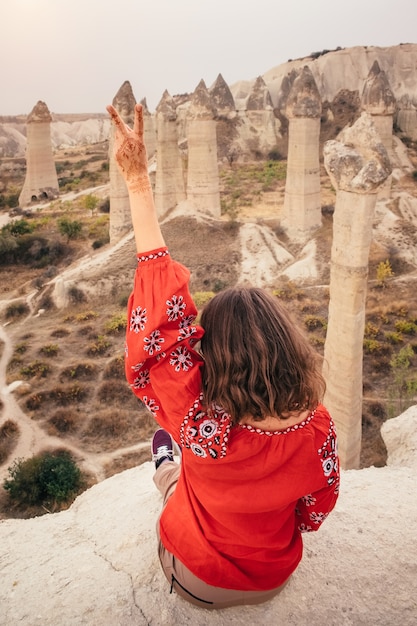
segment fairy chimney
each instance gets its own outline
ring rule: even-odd
[[[110,219],[109,232],[110,242],[114,243],[121,239],[132,227],[129,197],[127,187],[113,155],[114,135],[114,129],[111,125],[109,144],[109,168],[110,190]],[[114,98],[112,103],[115,108],[124,122],[133,128],[136,101],[129,81],[125,81]]]
[[[215,108],[218,116],[227,117],[234,113],[235,113],[236,108],[232,92],[221,74],[219,74],[215,82],[212,86],[209,91],[213,105]]]
[[[189,119],[187,128],[188,150],[187,201],[198,210],[207,213],[214,217],[220,217],[220,200],[216,126],[215,117],[216,113],[209,93],[203,80],[201,80],[192,97],[189,112]]]
[[[140,103],[141,103],[143,111],[144,133],[144,140],[146,148],[148,159],[151,160],[154,156],[156,152],[156,133],[154,121],[153,117],[148,108],[146,98],[143,98]]]
[[[165,212],[174,207],[186,198],[183,165],[181,156],[179,151],[178,140],[176,107],[174,100],[166,89],[156,109],[157,141],[156,164],[155,195],[155,204],[158,216],[161,217]]]
[[[393,117],[396,110],[396,100],[390,86],[385,72],[381,70],[377,60],[375,61],[369,73],[363,89],[362,98],[362,109],[371,115],[374,125],[387,152],[390,159],[393,160]],[[380,189],[378,195],[378,199],[386,199],[390,197],[391,185],[391,177],[389,177],[385,183]]]
[[[305,239],[313,231],[321,226],[321,205],[319,149],[320,120],[322,108],[320,95],[311,71],[306,65],[294,81],[287,99],[286,110],[286,115],[289,120],[287,172],[282,220],[282,224],[290,237]]]
[[[263,78],[260,75],[255,81],[247,98],[245,114],[251,134],[251,142],[252,150],[257,151],[261,154],[265,155],[277,146],[278,131],[280,124],[274,114],[272,100],[266,84]]]
[[[19,197],[19,206],[26,206],[33,202],[44,200],[57,198],[59,195],[59,188],[52,147],[50,127],[52,119],[47,105],[43,102],[39,100],[27,118],[26,174],[25,181]]]
[[[331,259],[329,317],[324,354],[324,373],[327,387],[324,401],[335,421],[338,434],[341,464],[346,469],[358,468],[360,459],[362,414],[362,371],[365,310],[369,252],[372,236],[372,223],[378,190],[392,171],[387,152],[379,137],[369,115],[364,112],[352,127],[345,127],[336,140],[326,142],[324,149],[324,164],[337,194],[333,222],[333,236]]]

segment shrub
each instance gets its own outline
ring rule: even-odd
[[[99,356],[105,354],[108,349],[112,344],[102,335],[98,335],[94,343],[90,344],[87,350],[87,354],[91,356]]]
[[[7,458],[14,447],[18,439],[19,435],[19,427],[14,421],[10,420],[6,420],[0,427],[0,464],[2,464]]]
[[[386,261],[382,261],[378,264],[376,272],[376,277],[378,286],[385,287],[388,279],[395,275],[393,271],[389,260],[387,259]]]
[[[193,299],[197,308],[202,307],[206,304],[214,297],[215,293],[212,291],[204,291],[200,292],[195,292],[193,295]]]
[[[369,338],[373,338],[377,337],[379,333],[379,329],[376,325],[371,322],[367,322],[365,326],[364,333],[365,337]]]
[[[273,295],[282,299],[287,300],[297,299],[302,296],[302,292],[291,280],[284,284],[284,285],[273,290]]]
[[[70,379],[79,380],[77,379],[89,380],[93,379],[97,373],[97,366],[92,363],[79,363],[67,367],[61,372],[60,376],[60,380],[66,380]]]
[[[106,332],[111,333],[118,333],[121,331],[125,331],[127,324],[127,315],[126,312],[114,314],[112,318],[106,323],[105,328]]]
[[[322,317],[317,316],[313,315],[306,315],[304,319],[304,323],[307,329],[307,330],[312,331],[321,328],[327,328],[327,321]]]
[[[380,342],[374,338],[365,338],[363,342],[363,347],[365,352],[370,353],[380,353],[382,348],[382,346]]]
[[[20,374],[25,378],[32,378],[34,377],[43,378],[47,377],[50,371],[50,367],[48,364],[38,360],[35,361],[25,366],[20,369]]]
[[[92,319],[94,319],[98,317],[98,313],[94,311],[90,310],[83,312],[76,315],[75,320],[78,322],[83,322],[88,321]]]
[[[61,406],[65,406],[73,404],[82,402],[87,395],[87,391],[86,387],[83,387],[76,383],[69,386],[57,387],[53,389],[49,392],[49,398],[54,401]]]
[[[401,334],[402,333],[396,332],[387,331],[386,333],[385,331],[385,337],[388,342],[392,344],[398,344],[403,342],[403,338]]]
[[[81,303],[86,301],[86,297],[83,291],[82,290],[75,286],[71,286],[68,291],[68,294],[70,299],[73,304],[76,304]]]
[[[15,302],[8,305],[6,309],[6,319],[13,319],[29,314],[30,310],[27,304],[23,302]]]
[[[55,454],[48,452],[26,459],[17,459],[9,469],[9,478],[4,481],[4,489],[8,492],[11,499],[21,504],[38,505],[46,503],[64,502],[81,487],[81,472],[69,453],[64,451]]]
[[[408,335],[412,335],[416,334],[417,329],[417,325],[414,322],[405,320],[397,320],[394,325],[397,331]]]
[[[47,344],[49,345],[42,346],[39,351],[39,352],[45,356],[53,357],[57,356],[59,350],[59,346],[56,344]]]
[[[63,235],[67,237],[67,242],[71,239],[76,239],[80,235],[82,228],[82,223],[76,220],[70,220],[65,217],[63,217],[58,220],[58,226],[59,232]]]

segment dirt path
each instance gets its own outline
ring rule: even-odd
[[[13,344],[4,327],[0,327],[0,341],[4,344],[0,359],[0,397],[3,403],[0,425],[8,420],[13,420],[19,427],[19,438],[16,446],[11,455],[3,466],[0,466],[0,485],[7,476],[7,469],[15,459],[27,458],[49,447],[54,448],[67,449],[77,458],[82,469],[88,472],[99,482],[106,477],[105,466],[114,459],[122,455],[134,452],[148,447],[149,443],[145,442],[107,452],[97,453],[89,453],[77,446],[58,437],[49,435],[34,421],[23,412],[15,398],[13,392],[19,385],[20,381],[16,381],[10,385],[6,385],[6,372],[8,363],[13,353]]]

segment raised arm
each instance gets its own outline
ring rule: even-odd
[[[114,156],[128,189],[131,212],[137,252],[141,253],[162,247],[165,243],[158,223],[151,185],[148,173],[148,165],[146,149],[143,138],[143,116],[142,105],[136,104],[135,109],[134,129],[132,129],[123,122],[115,108],[109,104],[107,108],[115,129],[114,150]]]

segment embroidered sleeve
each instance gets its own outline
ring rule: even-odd
[[[126,337],[125,366],[127,380],[136,396],[141,399],[154,416],[160,425],[169,428],[173,435],[178,432],[180,423],[189,408],[201,391],[201,373],[202,360],[193,345],[202,337],[202,328],[194,324],[197,311],[188,289],[189,271],[182,265],[172,260],[166,247],[138,256],[138,266],[135,276],[134,289],[129,299]]]
[[[334,507],[338,498],[340,479],[339,461],[337,453],[337,443],[335,430],[333,421],[330,419],[330,423],[328,435],[322,446],[317,450],[322,472],[323,487],[315,492],[304,496],[297,501],[296,513],[298,517],[298,527],[301,532],[309,532],[316,531],[327,517]]]

